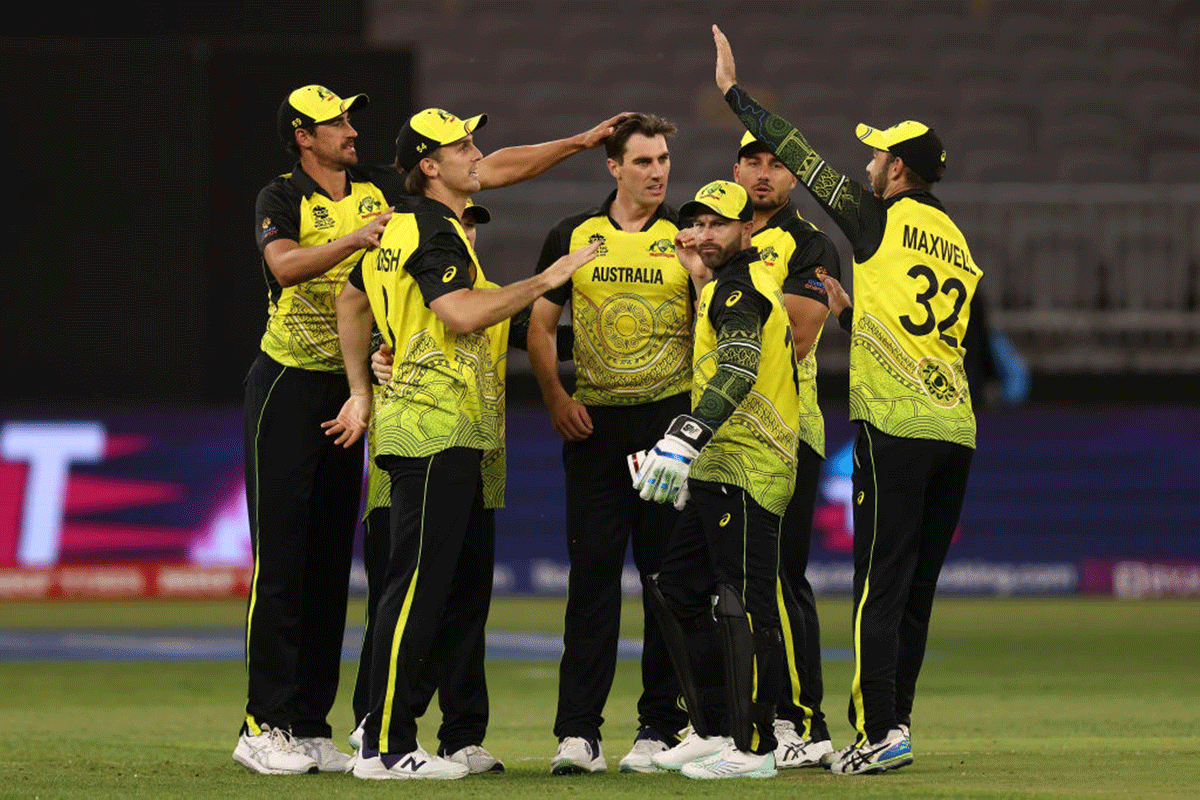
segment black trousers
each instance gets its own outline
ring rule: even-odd
[[[245,381],[244,430],[247,502],[255,558],[254,577],[247,609],[246,658],[248,678],[247,727],[264,724],[291,729],[296,736],[331,736],[327,717],[335,699],[339,679],[351,558],[362,483],[363,453],[361,445],[344,450],[325,435],[320,423],[335,417],[349,394],[344,374],[286,368],[260,352]]]
[[[812,524],[822,460],[809,446],[801,442],[798,448],[797,471],[795,489],[783,518],[779,540],[779,586],[780,612],[786,661],[783,692],[777,708],[777,716],[792,722],[802,737],[820,741],[830,739],[828,728],[822,708],[823,686],[819,624],[812,587],[805,574],[809,558],[812,535]]]
[[[704,705],[703,712],[711,732],[730,734],[726,690],[730,675],[720,666],[728,660],[737,663],[753,662],[752,685],[734,690],[750,693],[750,700],[770,712],[754,719],[754,753],[772,752],[777,746],[773,728],[774,711],[782,686],[782,649],[778,640],[780,621],[777,598],[779,529],[782,518],[763,509],[741,487],[689,479],[690,498],[676,526],[657,582],[665,600],[689,637],[689,658]],[[721,616],[715,600],[720,583],[732,588],[739,598],[753,636],[733,641],[742,652],[723,652],[731,643],[715,629],[714,615]]]
[[[627,454],[653,447],[676,415],[690,411],[690,396],[683,393],[657,402],[631,406],[587,407],[593,423],[593,434],[581,442],[564,442],[563,455],[566,489],[566,520],[570,569],[564,627],[564,649],[560,664],[558,705],[554,733],[559,739],[570,736],[599,739],[605,705],[615,673],[622,595],[621,578],[627,549],[631,538],[635,565],[642,575],[657,574],[679,512],[670,505],[643,501],[634,490],[626,462]],[[678,685],[660,630],[643,595],[644,636],[641,669],[643,691],[638,702],[639,725],[651,726],[667,737],[686,727],[686,715],[678,706]]]
[[[434,648],[413,694],[413,717],[421,718],[436,691],[443,720],[438,735],[442,753],[451,753],[465,746],[482,744],[488,723],[489,705],[485,669],[487,608],[473,603],[467,609],[459,608],[457,617],[447,615],[442,618],[442,630],[435,639]],[[368,591],[365,628],[353,700],[355,720],[362,721],[370,710],[372,642],[377,615],[376,604],[383,587],[383,576],[386,568],[390,533],[390,507],[381,507],[368,512],[364,528],[364,554]],[[485,539],[479,552],[480,568],[485,560],[494,562],[495,534],[495,510],[484,509],[485,525],[492,531]],[[472,584],[474,591],[481,591],[482,585]],[[488,597],[490,602],[491,584],[488,580]]]
[[[942,441],[891,436],[861,421],[854,448],[854,598],[853,635],[857,667],[852,684],[848,715],[858,734],[857,741],[878,741],[899,724],[910,724],[917,679],[922,665],[937,580],[959,519],[973,451],[967,447]]]
[[[451,448],[425,458],[386,457],[379,463],[388,470],[392,484],[389,550],[371,638],[371,712],[366,716],[364,746],[383,753],[402,754],[416,749],[416,710],[423,710],[422,698],[428,669],[442,657],[436,640],[448,635],[469,637],[482,644],[482,638],[468,631],[484,628],[490,603],[494,556],[494,518],[484,510],[479,449]],[[458,744],[443,738],[444,748]]]

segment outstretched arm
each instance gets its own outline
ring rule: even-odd
[[[591,129],[571,137],[538,144],[503,148],[488,155],[479,162],[478,173],[481,189],[499,188],[521,182],[537,176],[575,154],[599,146],[611,133],[622,115],[618,114],[603,121]]]
[[[856,249],[861,239],[864,192],[862,185],[830,166],[791,123],[767,110],[747,92],[736,84],[736,67],[730,44],[718,27],[714,24],[713,33],[716,50],[716,82],[727,103],[747,129],[771,149],[807,190],[828,212]]]

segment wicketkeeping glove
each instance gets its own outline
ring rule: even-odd
[[[712,437],[713,432],[707,425],[688,415],[679,415],[670,424],[664,436],[647,454],[633,483],[641,498],[661,503],[672,502],[679,510],[685,505],[688,497],[686,481],[692,462]]]

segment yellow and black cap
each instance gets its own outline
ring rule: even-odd
[[[429,108],[412,115],[402,126],[396,140],[396,163],[402,170],[409,170],[437,148],[459,140],[486,124],[488,115],[482,114],[464,120],[442,109]]]
[[[680,220],[692,220],[700,214],[710,212],[729,219],[745,222],[753,219],[753,209],[748,194],[744,188],[738,184],[730,181],[718,180],[708,184],[698,191],[693,201],[683,204],[679,211]]]
[[[763,152],[771,152],[770,148],[764,143],[753,135],[750,131],[746,131],[740,142],[737,158],[739,159]]]
[[[342,98],[324,86],[312,84],[294,90],[282,101],[278,111],[278,124],[279,134],[285,143],[290,142],[297,128],[308,127],[336,119],[344,113],[369,104],[369,97],[364,94],[357,94],[345,99]]]
[[[865,144],[876,149],[889,152],[901,158],[906,166],[928,183],[933,183],[941,179],[946,163],[946,154],[943,144],[933,129],[917,121],[907,120],[886,129],[877,129],[861,123],[856,126],[856,137]]]
[[[468,199],[463,213],[465,217],[471,217],[476,225],[489,223],[491,219],[490,211],[485,207],[475,203],[470,199]]]

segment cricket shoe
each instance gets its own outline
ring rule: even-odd
[[[866,743],[860,746],[850,748],[831,764],[831,772],[838,774],[861,774],[876,773],[903,767],[913,762],[910,738],[898,727],[889,731],[886,737],[878,743]]]
[[[468,766],[428,754],[419,744],[414,751],[404,754],[383,754],[361,750],[352,771],[356,778],[381,780],[388,779],[438,779],[445,780],[462,778],[468,774]]]
[[[802,768],[820,766],[822,757],[833,752],[832,743],[828,740],[818,741],[804,738],[796,731],[794,723],[789,720],[775,719],[774,731],[778,744],[774,752],[777,769]]]
[[[285,729],[262,724],[258,735],[251,735],[248,730],[242,733],[232,755],[233,760],[248,769],[263,774],[298,774],[315,773],[320,770],[317,762],[297,746],[295,741]]]
[[[310,757],[317,764],[319,772],[346,772],[351,756],[337,749],[330,737],[293,737],[293,742],[297,750]]]
[[[717,736],[704,737],[696,733],[694,729],[689,727],[687,734],[680,743],[666,750],[653,754],[651,758],[652,764],[660,770],[671,771],[680,771],[684,765],[713,755],[723,750],[730,741],[729,737]]]
[[[607,768],[598,738],[566,737],[560,741],[557,753],[550,763],[552,775],[565,775],[604,772]]]
[[[365,734],[365,717],[364,720],[360,721],[356,727],[348,737],[348,741],[351,747],[355,751],[359,751],[362,745]]]
[[[506,771],[503,763],[480,745],[468,745],[448,754],[443,749],[439,750],[438,755],[450,761],[467,766],[469,774],[500,773]]]
[[[721,751],[703,759],[684,764],[681,769],[682,774],[689,778],[698,779],[758,778],[769,778],[777,775],[774,751],[759,755],[739,750],[733,742],[729,740]]]
[[[638,732],[631,750],[623,757],[619,763],[620,772],[627,773],[633,772],[650,773],[662,771],[652,761],[653,756],[666,751],[671,748],[674,737],[669,740],[651,726],[642,726]]]

